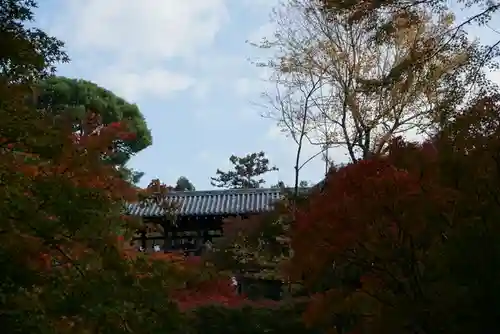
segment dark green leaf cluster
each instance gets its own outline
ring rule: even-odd
[[[69,61],[68,57],[62,49],[64,43],[57,39],[48,35],[39,29],[26,27],[26,22],[32,22],[34,18],[33,10],[36,6],[36,0],[0,0],[0,76],[9,82],[28,82],[46,77],[54,72],[56,63]]]
[[[243,157],[238,157],[233,155],[228,159],[234,167],[234,169],[226,172],[218,169],[216,173],[217,176],[211,178],[213,186],[224,188],[260,188],[265,183],[264,179],[258,177],[270,172],[279,170],[276,166],[271,166],[269,161],[266,157],[264,152],[261,152],[249,154]]]
[[[124,165],[133,155],[146,148],[152,144],[152,138],[150,130],[147,127],[144,117],[136,104],[131,104],[127,102],[113,93],[91,82],[84,80],[61,77],[50,77],[40,82],[37,88],[37,108],[48,111],[56,115],[62,114],[73,121],[75,132],[82,131],[82,124],[86,116],[87,111],[91,110],[99,115],[103,125],[108,125],[114,122],[126,121],[130,132],[136,136],[128,140],[120,140],[115,143],[117,149],[113,159],[114,164]]]

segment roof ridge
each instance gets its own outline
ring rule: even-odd
[[[174,191],[166,193],[163,200],[167,203],[173,203],[179,201],[181,205],[175,209],[176,214],[185,216],[192,215],[221,215],[242,214],[257,213],[271,210],[275,202],[281,198],[286,193],[283,189],[277,188],[254,188],[252,189],[220,189],[204,191]],[[134,203],[127,203],[127,210],[129,214],[137,216],[147,217],[160,216],[165,213],[163,208],[153,203],[145,206],[138,202]]]
[[[278,188],[241,188],[237,189],[219,189],[205,190],[183,191],[171,191],[165,194],[167,196],[171,196],[180,195],[184,196],[189,195],[198,196],[209,195],[232,194],[243,194],[266,193],[275,193],[282,192],[282,190]]]

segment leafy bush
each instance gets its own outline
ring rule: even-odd
[[[306,327],[302,320],[302,314],[305,307],[304,303],[291,303],[267,307],[256,305],[246,305],[241,307],[233,308],[217,305],[207,306],[198,308],[190,314],[192,326],[192,334],[217,334],[221,333],[228,334],[285,334],[312,334],[319,333],[319,331]]]

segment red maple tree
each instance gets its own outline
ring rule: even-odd
[[[386,155],[372,158],[334,170],[328,175],[324,189],[315,191],[306,203],[298,207],[292,233],[293,258],[289,267],[293,276],[306,284],[313,298],[306,316],[308,322],[327,326],[339,333],[352,332],[381,333],[429,333],[433,330],[442,332],[465,333],[473,331],[486,332],[498,329],[495,320],[497,312],[490,308],[498,302],[489,295],[498,296],[500,289],[496,280],[499,276],[494,267],[500,255],[498,246],[500,232],[496,219],[500,213],[499,199],[500,163],[500,115],[499,95],[480,98],[462,112],[436,136],[423,144],[407,143],[400,139],[395,139]]]

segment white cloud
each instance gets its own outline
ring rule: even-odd
[[[135,102],[142,97],[147,97],[166,98],[169,94],[186,89],[194,84],[194,79],[188,76],[172,72],[162,69],[155,69],[138,72],[129,71],[119,68],[110,68],[98,75],[96,81],[100,84],[111,90],[118,95],[124,97],[131,102]]]
[[[279,2],[278,0],[241,0],[244,6],[248,8],[255,9],[261,11],[269,11],[280,3]]]
[[[220,52],[215,52],[210,52],[204,53],[202,57],[189,57],[185,59],[186,66],[194,73],[197,73],[197,80],[194,91],[194,96],[198,99],[203,99],[209,96],[218,90],[224,89],[224,94],[231,90],[234,92],[234,97],[241,98],[246,98],[249,93],[255,90],[253,77],[256,72],[255,66],[248,61],[244,55],[238,55],[224,54],[224,51]]]
[[[267,139],[272,140],[282,139],[282,135],[283,137],[285,135],[279,127],[275,125],[273,125],[269,127],[267,132],[266,135]],[[292,142],[293,144],[293,141]]]
[[[253,105],[249,105],[251,106],[241,108],[236,111],[236,114],[239,120],[246,122],[258,122],[262,120],[261,112],[258,107],[259,106]]]
[[[234,86],[235,92],[238,97],[247,97],[252,91],[252,83],[250,79],[246,78],[240,78],[235,81]]]
[[[210,89],[210,84],[207,80],[197,79],[196,85],[195,85],[193,94],[196,99],[200,101],[204,101],[209,97]]]
[[[138,99],[146,95],[167,96],[169,92],[185,89],[191,85],[193,79],[186,76],[178,69],[174,72],[168,72],[164,70],[170,61],[182,58],[196,56],[198,52],[211,45],[223,24],[229,18],[224,0],[141,0],[82,0],[64,1],[60,0],[61,11],[51,21],[51,32],[66,42],[70,55],[77,62],[85,62],[87,67],[98,75],[87,73],[86,76],[97,78],[96,82],[125,94],[127,98]]]
[[[227,16],[224,0],[186,0],[182,1],[174,0],[145,0],[141,1],[131,0],[76,0],[68,3],[65,26],[70,28],[63,33],[68,36],[67,41],[72,41],[68,46],[87,51],[97,50],[114,53],[119,56],[129,59],[144,61],[149,60],[161,60],[175,56],[181,56],[193,53],[201,46],[209,45],[213,40],[221,25]]]
[[[205,162],[211,160],[211,159],[213,156],[213,155],[210,151],[206,150],[202,150],[204,151],[199,152],[197,156],[198,159]]]

